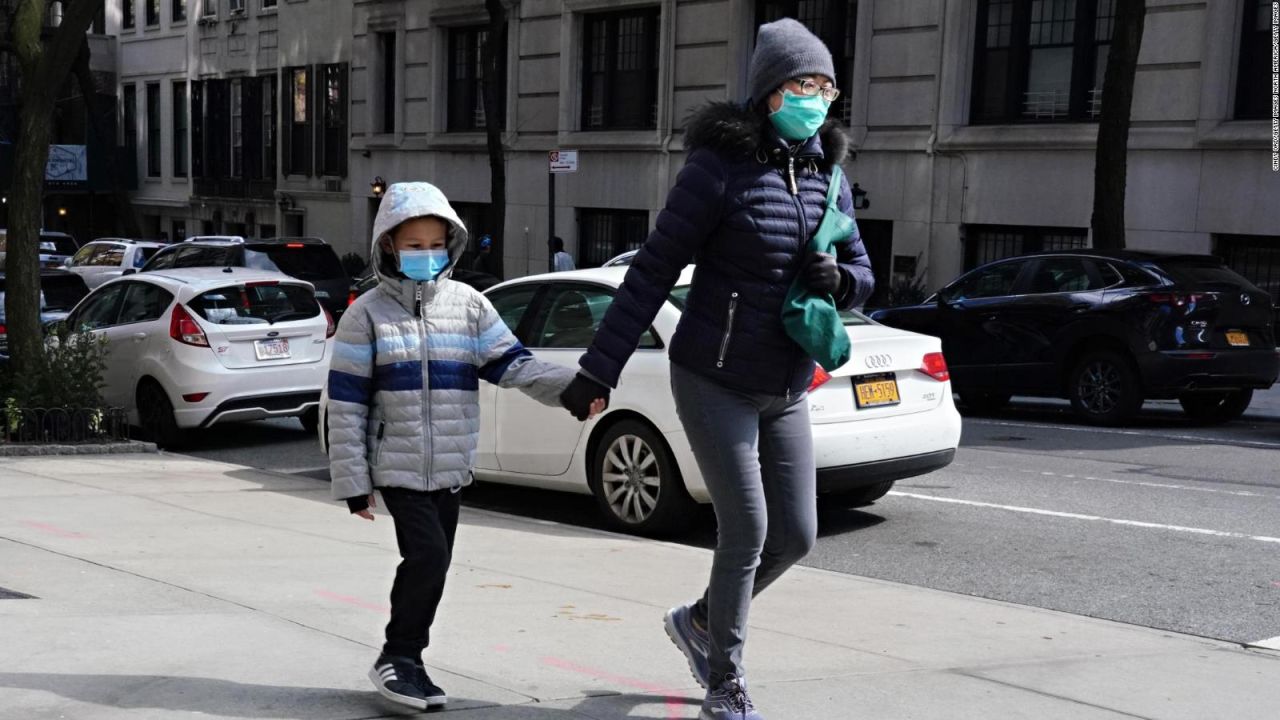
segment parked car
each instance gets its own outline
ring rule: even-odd
[[[80,247],[74,238],[66,233],[42,230],[40,234],[39,247],[39,264],[42,269],[57,269],[63,267],[67,259],[74,255]],[[6,229],[0,229],[0,269],[4,266],[6,256],[8,238]]]
[[[518,391],[480,384],[481,426],[475,473],[482,480],[594,494],[605,517],[619,529],[649,534],[666,532],[686,522],[693,502],[710,501],[677,414],[670,388],[667,348],[679,320],[692,276],[692,268],[685,272],[626,367],[605,414],[581,424],[561,408],[543,406]],[[960,437],[961,421],[952,399],[946,365],[937,339],[885,327],[854,312],[843,317],[855,351],[851,361],[830,375],[819,371],[809,394],[820,493],[850,505],[865,505],[885,495],[896,480],[934,471],[951,463]],[[592,339],[628,268],[612,267],[538,275],[504,282],[486,293],[505,322],[539,359],[573,368]]]
[[[346,310],[350,281],[334,249],[322,239],[289,237],[256,240],[226,239],[213,240],[195,239],[168,246],[156,253],[140,271],[144,273],[159,270],[199,267],[240,267],[281,272],[312,284],[315,288],[315,296],[336,319]]]
[[[121,276],[127,269],[138,270],[160,249],[166,246],[162,243],[118,238],[100,238],[85,245],[64,265],[67,270],[81,276],[89,288],[93,289],[107,281]]]
[[[459,268],[451,271],[450,278],[468,285],[482,292],[492,287],[500,282],[498,278],[490,274]],[[377,286],[379,280],[370,268],[369,273],[355,280],[350,286],[348,295],[347,306],[351,305],[360,296]]]
[[[72,308],[90,292],[83,280],[77,275],[62,270],[43,270],[40,275],[40,322],[44,325],[63,319]],[[5,303],[6,297],[6,285],[4,272],[0,272],[0,355],[8,355],[8,346]]]
[[[87,330],[107,342],[103,396],[108,405],[126,408],[131,423],[140,427],[163,448],[182,444],[186,431],[227,422],[297,415],[306,429],[314,430],[320,393],[327,375],[329,353],[335,326],[332,317],[316,300],[312,286],[282,273],[242,268],[187,268],[134,274],[104,284],[79,303],[65,321],[72,330]]]
[[[918,306],[878,311],[872,317],[887,325],[940,337],[962,404],[980,413],[1003,407],[1013,395],[1069,398],[1075,411],[1089,423],[1114,425],[1132,418],[1145,399],[1176,398],[1192,419],[1220,422],[1236,418],[1248,408],[1254,390],[1271,387],[1280,371],[1270,297],[1212,256],[1133,251],[1083,250],[1032,255],[992,262],[962,276]]]

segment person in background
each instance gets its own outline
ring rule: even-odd
[[[554,254],[554,272],[570,271],[577,268],[572,257],[564,248],[564,240],[557,236],[553,238],[552,247]]]
[[[487,234],[481,236],[479,240],[479,252],[471,262],[470,269],[477,272],[497,277],[496,266],[492,252],[492,238]]]

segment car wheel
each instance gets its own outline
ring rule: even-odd
[[[298,418],[301,425],[305,431],[312,434],[316,434],[319,426],[319,411],[318,407],[313,407],[302,414]]]
[[[1209,423],[1222,423],[1237,419],[1248,409],[1253,396],[1253,389],[1246,389],[1211,393],[1194,393],[1181,396],[1179,402],[1188,416],[1197,421]]]
[[[983,391],[961,391],[959,395],[963,408],[976,415],[984,415],[996,412],[1007,406],[1013,395],[1006,393]]]
[[[622,420],[607,429],[597,445],[590,461],[590,484],[599,506],[611,525],[626,532],[648,535],[667,534],[687,520],[694,507],[672,456],[661,436],[647,424],[636,420]]]
[[[852,490],[826,494],[818,496],[825,502],[843,507],[857,507],[869,505],[882,498],[892,489],[895,481],[892,480]]]
[[[162,449],[179,449],[184,445],[185,433],[178,427],[174,414],[172,404],[161,386],[153,382],[145,382],[138,390],[138,403],[141,425],[146,437]]]
[[[1077,414],[1090,423],[1100,425],[1119,425],[1130,419],[1141,407],[1143,400],[1138,375],[1126,357],[1114,351],[1099,351],[1086,354],[1075,366],[1069,378],[1068,394],[1073,408]]]

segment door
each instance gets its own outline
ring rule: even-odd
[[[147,353],[169,342],[167,325],[161,321],[173,300],[172,294],[160,287],[144,281],[130,281],[118,285],[125,288],[116,323],[102,331],[107,347],[107,361],[111,375],[110,385],[112,396],[106,399],[111,406],[132,407],[135,396],[135,389],[141,374],[142,360]]]
[[[979,268],[939,293],[938,331],[943,342],[943,350],[957,387],[1004,387],[998,368],[1013,351],[1018,334],[1007,332],[1007,312],[1017,301],[1017,287],[1030,262],[1025,260],[1013,260]]]
[[[1091,259],[1079,257],[1046,257],[1034,261],[1028,269],[1025,291],[1005,313],[1004,331],[1010,336],[1009,353],[1005,361],[1005,379],[1016,387],[1031,390],[1050,390],[1058,387],[1057,361],[1079,329],[1081,324],[1097,317],[1090,312],[1101,304],[1105,287],[1122,280],[1116,272],[1106,265],[1107,278]]]
[[[129,283],[118,283],[101,289],[89,295],[68,318],[67,325],[74,331],[90,332],[95,339],[105,340],[108,345],[103,370],[102,398],[108,406],[123,407],[133,407],[133,402],[128,388],[124,387],[128,376],[128,369],[112,354],[107,334],[108,330],[117,324],[121,302]]]
[[[529,346],[526,328],[531,318],[530,310],[536,306],[536,300],[549,286],[541,283],[526,283],[500,289],[489,293],[488,297],[503,321],[516,335],[521,342]],[[497,441],[500,420],[496,408],[498,393],[520,392],[511,390],[501,390],[495,385],[486,382],[480,384],[480,418],[481,424],[475,465],[479,469],[500,470],[497,453]]]

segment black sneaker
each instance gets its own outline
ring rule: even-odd
[[[442,690],[430,682],[426,675],[424,668],[411,658],[392,656],[381,654],[369,672],[369,677],[382,696],[394,702],[421,710],[434,706],[444,705],[447,699]]]

